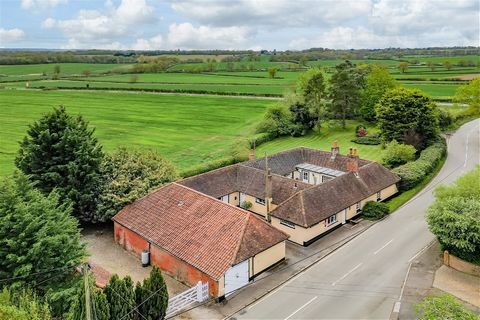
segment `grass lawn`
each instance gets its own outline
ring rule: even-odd
[[[277,102],[263,99],[175,95],[93,92],[13,90],[0,90],[0,118],[2,124],[0,128],[0,175],[10,174],[14,170],[13,160],[18,149],[18,144],[25,135],[28,125],[56,106],[63,104],[71,114],[82,114],[96,130],[95,134],[107,152],[120,145],[132,146],[156,149],[174,163],[178,169],[182,170],[209,160],[219,159],[230,155],[236,150],[245,146],[247,138],[251,136],[255,126],[263,116],[266,108]]]
[[[326,151],[330,151],[332,141],[337,140],[340,147],[340,153],[345,154],[347,153],[349,147],[357,147],[360,158],[363,158],[379,162],[381,160],[382,152],[380,145],[359,145],[350,141],[355,138],[355,128],[358,122],[354,121],[349,121],[345,130],[340,125],[336,125],[330,128],[322,127],[321,133],[314,132],[306,136],[300,137],[282,137],[260,145],[256,150],[256,156],[261,157],[265,155],[265,153],[270,154],[293,148],[302,146],[319,149]],[[366,128],[368,132],[374,132],[375,129]]]
[[[20,65],[0,65],[0,75],[12,76],[15,75],[36,75],[41,74],[44,72],[48,75],[52,75],[54,70],[55,66],[60,66],[60,76],[64,75],[81,74],[84,70],[88,70],[94,73],[98,73],[105,72],[116,69],[127,69],[132,66],[128,64],[104,64],[82,63],[59,63],[57,64],[53,63],[51,64],[42,64]]]

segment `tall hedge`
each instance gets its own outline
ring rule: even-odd
[[[446,153],[446,145],[445,140],[439,138],[439,140],[422,151],[419,158],[415,161],[407,163],[394,169],[392,171],[401,177],[400,185],[400,189],[404,191],[412,188],[422,181],[426,175],[432,172],[437,165],[442,159]]]

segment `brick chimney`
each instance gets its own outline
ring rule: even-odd
[[[335,159],[337,155],[338,153],[339,155],[339,149],[338,145],[337,140],[335,140],[332,142],[331,153],[331,160],[335,160]]]
[[[347,161],[347,171],[349,172],[353,172],[358,178],[358,171],[359,167],[358,158],[357,148],[354,148],[350,147]]]
[[[249,159],[250,161],[255,159],[255,156],[254,149],[250,149],[249,155]]]

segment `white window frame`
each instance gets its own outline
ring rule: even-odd
[[[280,220],[280,224],[283,225],[284,225],[290,228],[295,229],[295,224],[292,223],[288,221],[284,220]]]
[[[357,202],[356,204],[356,208],[357,212],[361,210],[361,202]]]
[[[309,172],[307,171],[303,171],[303,175],[301,176],[303,176],[303,180],[309,181]]]
[[[326,226],[329,226],[337,222],[337,214],[336,214],[329,216],[326,220]]]
[[[377,201],[381,200],[381,191],[378,191],[376,194],[377,198]]]
[[[261,205],[265,205],[266,201],[265,203],[265,199],[260,198],[256,198],[255,201],[256,203]]]

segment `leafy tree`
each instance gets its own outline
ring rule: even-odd
[[[50,193],[53,189],[57,189],[61,201],[71,201],[74,215],[79,218],[86,221],[94,221],[94,216],[101,178],[100,173],[100,167],[103,157],[101,147],[93,135],[94,130],[88,128],[88,124],[81,116],[73,117],[68,114],[63,106],[57,108],[29,126],[26,136],[21,143],[19,152],[15,160],[16,166],[29,177],[44,194]]]
[[[270,78],[273,78],[271,79],[275,78],[277,71],[277,69],[275,68],[268,68],[268,70],[267,70],[269,74]]]
[[[397,67],[401,73],[405,73],[407,70],[409,66],[408,62],[400,62],[398,66]]]
[[[365,79],[365,87],[362,93],[361,102],[361,106],[359,112],[362,118],[367,121],[372,122],[376,120],[375,106],[380,100],[386,92],[396,86],[396,82],[390,75],[389,71],[385,66],[381,65],[370,65],[368,73]]]
[[[298,102],[292,104],[289,108],[291,115],[291,119],[293,126],[290,127],[290,133],[294,136],[305,135],[309,130],[313,128],[317,121],[317,119],[310,111],[310,110],[306,104]]]
[[[328,97],[326,91],[326,83],[325,83],[323,71],[317,68],[312,68],[302,74],[297,83],[297,90],[299,94],[303,97],[303,99],[316,119],[315,124],[317,128],[320,132],[321,120],[325,113],[325,101]]]
[[[276,136],[280,136],[289,134],[292,123],[290,113],[287,107],[280,104],[275,106],[268,108],[266,112],[263,120],[258,126],[256,130],[258,132],[265,132],[272,135]]]
[[[364,80],[363,73],[358,69],[348,60],[335,67],[335,71],[330,81],[331,87],[330,97],[332,98],[331,110],[337,117],[341,118],[343,128],[346,128],[346,116],[355,114],[360,102],[361,94],[361,89],[363,88]]]
[[[415,306],[415,308],[420,320],[454,319],[471,320],[477,320],[479,319],[475,314],[460,303],[457,299],[452,296],[448,294],[443,294],[435,296],[430,296],[426,298],[421,302]]]
[[[60,65],[55,65],[54,68],[54,74],[56,74],[56,75],[60,74],[61,70],[61,69]]]
[[[43,292],[61,282],[73,273],[73,269],[85,255],[84,245],[80,241],[80,234],[77,221],[71,216],[71,206],[66,202],[61,201],[57,191],[45,196],[33,186],[24,175],[15,174],[13,178],[5,178],[0,184],[0,280],[14,277],[18,279],[8,282],[15,287],[25,286],[36,288],[39,292]]]
[[[450,61],[445,61],[443,64],[443,65],[447,70],[451,70],[453,67],[452,63],[448,62]]]
[[[414,146],[418,149],[423,149],[435,139],[439,129],[438,122],[438,116],[435,104],[419,90],[411,90],[403,88],[396,88],[387,92],[382,98],[376,106],[376,113],[378,125],[383,141],[387,143],[393,140],[396,140],[401,143],[408,143],[417,138],[418,142]]]
[[[471,172],[460,178],[452,186],[439,186],[435,192],[436,200],[432,206],[428,209],[427,220],[430,229],[437,237],[442,246],[453,254],[458,256],[463,259],[474,262],[480,263],[480,168],[478,165],[477,168]]]
[[[102,221],[106,221],[114,215],[126,205],[131,203],[147,194],[153,189],[158,187],[164,184],[175,180],[178,176],[173,164],[156,152],[152,150],[143,151],[134,149],[130,150],[125,147],[120,147],[112,154],[108,155],[104,158],[102,171],[104,180],[102,192],[99,199],[95,220]]]
[[[10,292],[6,287],[0,293],[0,320],[49,320],[53,319],[48,303],[41,302],[36,295],[28,291],[22,291],[15,293]]]
[[[118,275],[113,275],[110,279],[108,284],[104,287],[104,292],[110,308],[110,314],[112,319],[121,319],[130,320],[134,319],[134,313],[130,312],[135,308],[136,304],[135,299],[135,294],[132,279],[128,276],[123,279],[119,279]]]
[[[134,74],[133,73],[130,77],[130,83],[136,83],[138,80],[138,75]]]
[[[146,278],[143,283],[143,288],[144,292],[149,296],[144,298],[144,303],[140,307],[140,313],[144,316],[149,320],[160,319],[164,319],[168,305],[168,296],[167,287],[165,283],[162,275],[160,269],[154,266],[150,274],[149,278]],[[149,298],[148,300],[145,298]]]
[[[110,308],[106,296],[103,291],[95,287],[94,283],[96,283],[92,275],[89,280],[89,285],[91,304],[91,313],[94,317],[95,320],[110,320]],[[84,320],[86,315],[85,292],[85,285],[83,281],[80,281],[77,286],[78,286],[76,296],[74,302],[73,302],[68,316],[68,320]]]
[[[480,114],[480,78],[476,78],[465,85],[460,86],[457,90],[453,101],[460,103],[468,105],[469,110],[468,111],[472,114]]]
[[[415,160],[416,149],[412,145],[400,144],[395,140],[393,140],[389,143],[388,143],[385,150],[382,158],[382,162],[385,166],[389,168],[393,168],[414,160]]]
[[[432,61],[428,61],[427,64],[427,65],[431,70],[433,72],[435,70],[436,66]]]

